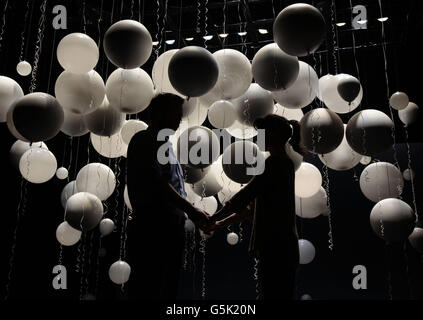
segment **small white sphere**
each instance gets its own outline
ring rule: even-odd
[[[185,231],[190,232],[194,232],[195,228],[195,226],[193,222],[189,219],[186,219],[185,222]]]
[[[300,264],[307,264],[313,261],[313,260],[315,256],[315,248],[313,244],[309,241],[304,239],[300,239],[298,242],[299,246],[300,260]]]
[[[396,92],[391,96],[389,101],[392,108],[397,110],[401,110],[406,108],[409,103],[409,99],[408,95],[403,92]]]
[[[111,265],[109,269],[109,276],[112,282],[119,285],[126,283],[129,279],[131,271],[131,268],[129,264],[123,261],[119,260]]]
[[[67,246],[71,246],[75,244],[80,240],[82,232],[70,226],[68,222],[64,221],[57,228],[56,233],[56,237],[58,241],[61,245]]]
[[[232,232],[227,235],[227,242],[231,245],[236,245],[239,241],[239,237],[236,233]]]
[[[67,178],[68,176],[68,170],[66,168],[62,167],[58,169],[57,168],[56,174],[57,178],[61,180],[63,180]]]
[[[364,165],[368,165],[371,161],[373,159],[369,156],[363,156],[360,161],[360,163]]]
[[[410,181],[414,179],[415,178],[415,174],[413,170],[408,168],[404,170],[403,175],[403,176],[406,181]]]
[[[99,225],[99,229],[102,236],[105,236],[110,234],[114,231],[115,227],[115,222],[114,224],[113,220],[107,218],[102,220],[101,221]]]
[[[23,76],[27,76],[32,73],[32,68],[31,64],[26,61],[21,61],[17,64],[17,68],[16,69],[19,75]]]

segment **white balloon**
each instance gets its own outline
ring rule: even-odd
[[[20,61],[17,65],[16,69],[18,74],[22,76],[27,76],[32,73],[32,68],[31,64],[26,61]]]
[[[131,271],[131,268],[129,264],[123,261],[119,260],[111,265],[109,269],[109,276],[112,282],[119,285],[126,283],[129,279]]]
[[[168,69],[170,60],[173,56],[179,49],[173,49],[165,52],[158,57],[153,66],[152,73],[152,80],[155,86],[156,91],[160,93],[170,93],[186,98],[181,94],[174,88],[170,82],[168,74]]]
[[[102,201],[106,200],[113,192],[115,188],[116,184],[115,174],[113,172],[109,167],[101,163],[90,163],[85,166],[81,169],[77,175],[76,182],[76,186],[79,192],[88,192],[95,195]]]
[[[131,205],[128,193],[128,189],[126,184],[125,186],[124,193],[124,202],[126,206],[127,206],[130,211],[133,211],[132,205]]]
[[[238,139],[250,139],[256,136],[258,132],[257,131],[254,127],[240,122],[237,118],[232,125],[230,127],[226,128],[227,132],[232,136]]]
[[[221,173],[221,169],[222,167],[221,162],[218,161],[219,157],[211,166],[204,178],[199,181],[193,185],[193,191],[198,195],[203,198],[204,197],[210,197],[215,195],[222,190],[223,186],[221,182],[219,174]],[[200,201],[195,201],[198,202]]]
[[[102,219],[99,225],[99,229],[102,236],[105,236],[110,234],[114,231],[115,227],[115,222],[114,224],[113,220],[106,218],[107,219]]]
[[[109,137],[105,137],[96,135],[92,133],[90,135],[90,140],[95,150],[101,155],[108,158],[117,158],[122,156],[126,157],[128,146],[127,144],[123,142],[121,132],[119,132]]]
[[[285,108],[278,103],[274,105],[274,109],[273,114],[276,114],[289,120],[295,120],[299,122],[302,118],[304,115],[303,111],[300,109],[295,109]]]
[[[184,227],[186,232],[194,232],[195,228],[195,226],[193,222],[189,219],[187,219],[186,218]]]
[[[320,189],[322,182],[322,177],[320,171],[313,165],[311,163],[303,162],[299,168],[295,173],[295,195],[299,197],[305,198],[310,197],[316,194]]]
[[[236,233],[232,232],[227,235],[227,242],[231,245],[236,245],[239,241],[239,237]]]
[[[65,209],[65,220],[74,228],[83,231],[87,231],[91,230],[97,226],[101,220],[103,216],[104,212],[102,203],[99,198],[95,195],[87,192],[78,192],[70,197],[67,201]]]
[[[93,69],[96,66],[99,59],[99,50],[95,41],[87,35],[82,33],[71,33],[63,38],[59,43],[57,49],[57,57],[60,64],[65,70],[76,74],[81,74],[86,73]]]
[[[89,130],[86,125],[84,119],[85,115],[77,114],[74,113],[65,109],[64,110],[64,121],[60,130],[65,134],[72,137],[77,137],[82,136],[88,133],[90,131]]]
[[[409,103],[409,99],[408,95],[403,92],[394,92],[396,93],[392,94],[389,101],[392,108],[397,110],[401,110],[405,109],[408,105]]]
[[[7,117],[8,110],[15,101],[24,96],[23,90],[16,81],[8,77],[0,76],[0,122],[5,122]]]
[[[417,121],[418,117],[419,110],[418,106],[414,103],[413,102],[409,102],[406,108],[403,109],[398,111],[398,114],[401,121],[407,126]]]
[[[122,141],[126,144],[129,145],[130,142],[132,138],[135,134],[148,128],[148,126],[145,122],[138,120],[129,120],[127,121],[126,121],[121,130]]]
[[[85,114],[94,110],[101,105],[104,100],[106,90],[105,89],[104,81],[96,71],[92,70],[87,73],[79,74],[75,74],[68,71],[62,72],[56,81],[55,88],[55,94],[58,101],[63,108],[76,114]]]
[[[38,184],[46,182],[52,178],[55,175],[57,167],[57,161],[53,153],[46,149],[42,148],[29,148],[22,156],[19,163],[19,168],[22,175],[27,181]]]
[[[305,107],[313,102],[319,90],[319,79],[315,71],[311,66],[304,62],[299,61],[299,73],[297,78],[291,86],[284,90],[273,91],[272,94],[274,98],[278,103],[286,108],[293,109],[299,109]]]
[[[67,246],[71,246],[75,244],[80,240],[82,232],[79,230],[75,229],[70,226],[68,222],[64,221],[57,227],[56,232],[56,237],[58,241],[61,245]]]
[[[418,252],[423,253],[423,229],[419,227],[416,227],[408,238],[412,247],[415,248]]]
[[[66,208],[66,204],[68,199],[73,195],[77,193],[78,193],[78,191],[76,187],[76,181],[74,180],[70,182],[63,188],[63,189],[61,193],[61,203],[63,208]]]
[[[222,128],[220,129],[226,128],[232,125],[236,121],[237,116],[234,105],[230,102],[225,100],[219,100],[212,104],[208,111],[208,118],[210,123],[216,128]]]
[[[63,180],[67,178],[68,178],[68,170],[66,168],[62,167],[58,169],[57,168],[56,175],[58,179]]]
[[[84,120],[87,127],[91,132],[97,135],[104,136],[110,136],[119,132],[125,122],[125,115],[118,110],[112,107],[111,106],[106,96],[103,102],[98,108],[91,112],[85,115]]]
[[[386,162],[375,162],[366,167],[361,174],[360,179],[360,188],[364,195],[371,201],[376,202],[388,198],[396,198],[402,194],[404,183],[402,175],[398,168],[391,164]]]
[[[212,196],[208,197],[205,197],[198,201],[194,202],[194,206],[205,211],[210,215],[212,215],[217,211],[218,205],[216,198]]]
[[[299,217],[311,219],[316,217],[328,210],[327,201],[327,195],[325,189],[321,186],[319,190],[315,195],[306,198],[302,198],[297,196],[295,197],[296,207],[296,213]]]
[[[25,152],[31,148],[43,148],[48,150],[48,149],[47,145],[43,142],[31,143],[19,140],[17,140],[12,146],[10,150],[10,160],[13,166],[17,169],[19,169],[19,166],[20,160],[22,156]]]
[[[299,246],[300,260],[300,264],[307,264],[313,261],[313,260],[315,256],[315,248],[313,244],[309,241],[304,239],[300,239],[298,242]]]
[[[207,117],[208,111],[208,107],[207,107],[203,104],[199,98],[190,98],[189,100],[185,102],[183,106],[185,110],[190,109],[192,109],[192,111],[183,116],[182,121],[180,127],[187,127],[185,128],[196,126],[200,126],[203,124]]]
[[[403,178],[408,181],[410,181],[414,179],[415,178],[415,174],[413,170],[408,168],[404,170],[403,174]]]
[[[132,69],[123,69],[119,68],[110,75],[106,83],[106,93],[111,105],[111,106],[124,113],[133,114],[143,111],[148,107],[154,95],[154,86],[149,74],[140,68]]]

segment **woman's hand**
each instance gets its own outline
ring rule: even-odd
[[[215,222],[210,222],[203,227],[200,229],[202,229],[204,233],[209,234],[214,231],[219,229],[223,227],[220,220]]]

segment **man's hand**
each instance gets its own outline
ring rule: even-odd
[[[191,213],[190,218],[194,223],[196,225],[200,227],[201,228],[208,224],[209,224],[210,215],[206,212],[205,211],[200,209],[193,206],[192,209]]]
[[[222,228],[220,221],[214,222],[211,221],[203,227],[201,228],[205,234],[211,234],[209,233],[213,232],[218,229]]]

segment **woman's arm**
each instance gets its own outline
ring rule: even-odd
[[[205,232],[209,232],[213,231],[217,229],[223,228],[233,224],[239,223],[253,216],[254,208],[254,203],[253,201],[250,205],[240,212],[238,213],[234,213],[221,220],[215,222],[206,227]]]

